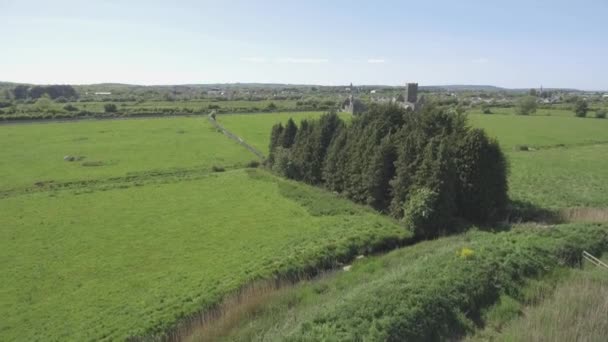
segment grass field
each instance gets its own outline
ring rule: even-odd
[[[326,263],[365,252],[372,246],[407,236],[400,226],[385,217],[319,190],[275,178],[263,171],[252,169],[213,173],[195,180],[123,187],[77,194],[72,190],[15,195],[0,200],[0,265],[3,271],[3,280],[0,284],[0,341],[28,340],[122,340],[129,336],[161,331],[181,317],[213,304],[223,295],[257,278],[302,271]]]
[[[194,168],[209,168],[214,165],[222,166],[243,165],[256,157],[236,143],[226,138],[212,127],[206,118],[167,118],[162,119],[105,120],[64,123],[13,125],[0,125],[0,159],[3,165],[0,169],[0,190],[32,186],[37,182],[86,180],[104,177],[123,177],[131,173]],[[80,161],[71,162],[63,161],[66,155],[85,158]]]
[[[530,116],[546,116],[569,117],[575,117],[574,109],[572,104],[559,104],[552,107],[546,108],[539,108]],[[516,111],[514,107],[507,108],[495,107],[491,107],[491,113],[498,115],[516,115]],[[596,112],[595,108],[590,108],[587,114],[587,118],[594,118]],[[483,114],[481,108],[475,108],[470,111],[471,114]],[[596,107],[606,109],[606,104],[596,104]]]
[[[608,120],[578,118],[572,117],[519,116],[513,115],[478,115],[470,114],[469,119],[471,124],[486,130],[488,134],[497,138],[506,151],[512,150],[517,146],[526,146],[534,148],[540,148],[560,146],[570,146],[601,143],[608,143]]]
[[[293,118],[297,123],[304,119],[313,119],[317,118],[323,114],[323,112],[312,112],[294,113],[285,112],[281,113],[264,114],[256,115],[250,114],[228,115],[218,115],[217,120],[228,129],[241,137],[246,141],[251,144],[259,150],[267,154],[269,147],[269,143],[270,131],[273,125],[277,123],[283,123],[287,122],[289,118]],[[348,114],[340,114],[342,118],[348,117]]]
[[[410,236],[396,222],[320,190],[277,178],[259,169],[239,169],[256,157],[212,128],[206,118],[174,118],[17,125],[0,125],[0,234],[0,262],[5,280],[0,283],[0,340],[120,340],[130,336],[161,332],[181,318],[216,303],[225,295],[257,278],[308,271],[320,265],[326,266]],[[471,124],[484,128],[501,142],[511,163],[511,197],[547,208],[560,208],[580,206],[603,207],[607,206],[608,120],[539,116],[470,115]],[[435,242],[430,242],[380,258],[370,258],[336,280],[312,284],[301,292],[286,294],[273,316],[254,321],[258,326],[240,327],[235,336],[244,339],[259,331],[269,331],[268,338],[289,332],[301,337],[306,328],[320,328],[318,319],[341,322],[336,310],[319,310],[318,302],[350,308],[365,304],[356,297],[378,285],[394,284],[395,278],[407,285],[413,272],[426,280],[429,265],[436,262],[448,268],[460,265],[441,262],[459,248],[497,245],[489,233],[472,233]],[[267,151],[271,125],[293,117],[296,121],[321,116],[321,112],[233,115],[218,115],[220,123],[262,151]],[[594,226],[577,225],[557,229],[577,243],[595,243],[585,231],[594,231]],[[533,236],[504,235],[524,243]],[[228,172],[211,173],[211,166],[225,166]],[[63,156],[85,157],[81,161],[65,162]],[[280,305],[295,306],[295,311],[281,311]],[[531,151],[516,151],[518,145],[531,146]],[[368,329],[383,330],[380,322]],[[445,282],[459,280],[445,274]],[[356,318],[339,324],[356,324]],[[315,329],[316,337],[325,333]]]
[[[513,199],[531,202],[536,205],[551,208],[591,206],[599,207],[608,206],[608,198],[606,194],[608,181],[608,160],[602,156],[608,155],[608,120],[583,119],[571,117],[524,116],[506,115],[482,115],[470,114],[469,119],[471,124],[487,131],[489,135],[497,138],[509,158],[511,167],[510,180],[510,195]],[[262,151],[267,151],[271,126],[278,122],[286,122],[290,116],[297,120],[317,117],[323,113],[306,113],[298,114],[283,113],[279,114],[220,116],[218,120],[228,128]],[[516,146],[528,146],[531,151],[517,151]],[[560,191],[555,190],[556,185],[560,186]],[[349,118],[348,114],[343,114],[343,118]]]

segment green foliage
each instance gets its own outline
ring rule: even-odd
[[[595,117],[599,119],[605,119],[607,115],[607,110],[605,109],[598,109],[596,112],[596,113]]]
[[[578,99],[575,104],[574,109],[575,115],[578,117],[586,117],[588,110],[588,105],[586,100],[582,99]]]
[[[351,126],[346,126],[335,113],[323,115],[318,121],[302,121],[289,152],[282,151],[280,165],[273,168],[283,175],[312,184],[321,184],[330,190],[340,192],[356,202],[368,204],[380,211],[390,212],[396,217],[402,217],[404,204],[412,192],[419,188],[426,188],[437,194],[437,201],[433,204],[436,212],[441,214],[433,223],[433,230],[421,235],[431,236],[441,231],[447,231],[450,219],[455,215],[482,222],[498,218],[504,212],[507,202],[506,163],[497,144],[489,141],[483,133],[478,138],[471,132],[471,138],[467,138],[468,129],[464,116],[430,106],[421,112],[408,112],[396,105],[372,105],[368,113],[353,119]],[[479,211],[470,208],[488,198],[492,199]],[[454,162],[462,154],[468,154],[462,158],[460,169],[455,167]],[[279,129],[276,125],[271,134],[271,142]],[[277,163],[275,155],[268,162]],[[488,170],[479,171],[480,166]],[[459,179],[467,184],[461,185]]]
[[[520,115],[529,115],[535,113],[537,109],[537,104],[536,97],[532,96],[524,96],[517,102],[516,109],[516,113]]]
[[[0,314],[2,321],[0,341],[66,340],[70,341],[101,340],[124,341],[130,336],[164,332],[182,318],[218,304],[225,295],[232,293],[256,279],[295,279],[347,261],[389,241],[399,241],[410,236],[394,221],[321,190],[279,178],[256,168],[204,174],[192,179],[160,174],[150,183],[133,174],[122,178],[114,177],[99,179],[100,184],[91,183],[64,185],[59,189],[20,194],[0,199],[0,266],[7,281],[0,282]],[[218,134],[212,135],[221,141],[227,139]],[[131,128],[137,133],[142,122]],[[68,163],[74,167],[81,167],[76,163]]]
[[[291,148],[294,143],[298,132],[298,128],[294,121],[290,118],[287,122],[284,129],[283,128],[282,133],[280,136],[280,145],[284,148]]]
[[[108,103],[104,105],[104,111],[107,113],[116,113],[117,111],[117,106],[115,104],[111,103]]]
[[[455,165],[459,179],[458,180],[457,202],[459,206],[458,211],[464,218],[474,221],[485,222],[503,217],[508,201],[507,193],[508,189],[507,178],[508,167],[506,159],[501,150],[497,141],[489,139],[483,130],[477,129],[472,129],[459,141],[455,161]]]
[[[48,96],[44,96],[39,98],[38,99],[35,103],[35,105],[39,111],[45,112],[49,110],[51,106],[52,102]]]
[[[64,106],[63,109],[69,112],[76,111],[78,111],[78,108],[71,104],[68,104]]]
[[[404,209],[404,221],[406,228],[412,232],[417,236],[430,236],[438,234],[445,223],[446,219],[442,214],[438,205],[439,199],[439,195],[434,191],[424,187],[413,190],[406,203]]]
[[[434,341],[459,340],[476,328],[477,324],[491,324],[490,319],[505,320],[518,315],[519,305],[512,299],[521,297],[520,290],[528,279],[536,278],[564,265],[563,252],[580,256],[580,251],[587,250],[597,253],[608,248],[608,225],[579,224],[547,227],[518,227],[509,232],[493,233],[473,231],[461,235],[424,242],[394,251],[383,256],[366,258],[353,264],[350,270],[297,287],[270,301],[269,307],[258,310],[256,316],[240,326],[226,339],[234,341],[256,340],[262,336],[268,340],[309,341],[337,340],[344,341]],[[474,251],[472,256],[462,258],[459,254],[466,249]],[[294,304],[293,297],[306,298]],[[323,292],[316,292],[312,289],[324,287]],[[494,312],[484,315],[492,306]],[[579,261],[571,260],[570,267]]]

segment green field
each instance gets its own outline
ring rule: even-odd
[[[0,157],[4,162],[0,174],[0,258],[5,280],[0,285],[0,340],[113,340],[165,331],[183,317],[215,304],[225,295],[256,279],[304,273],[321,265],[326,267],[410,236],[397,222],[327,192],[278,178],[262,170],[243,168],[256,156],[212,128],[206,118],[177,118],[94,121],[0,126]],[[607,190],[608,120],[539,116],[469,115],[472,125],[484,128],[501,142],[511,163],[510,197],[545,208],[600,207],[608,206]],[[460,248],[494,239],[475,233],[447,239],[446,246],[429,243],[397,254],[403,256],[375,259],[354,268],[357,275],[362,266],[366,275],[326,285],[316,284],[296,297],[298,317],[288,316],[284,326],[269,329],[278,335],[287,331],[300,335],[300,323],[318,327],[318,317],[342,320],[319,312],[319,307],[305,305],[309,299],[314,304],[320,300],[335,304],[350,302],[358,308],[360,291],[350,286],[382,277],[376,284],[392,283],[391,277],[426,271],[428,263],[408,265],[419,257],[440,260]],[[267,151],[271,125],[292,117],[297,121],[321,116],[321,112],[233,115],[218,115],[218,121],[262,151]],[[244,339],[278,318],[234,333]],[[63,161],[66,155],[85,157],[79,161]],[[211,172],[213,165],[227,168],[227,172]],[[531,147],[529,151],[515,150],[519,144]]]
[[[485,129],[489,135],[496,137],[506,151],[512,150],[517,146],[524,145],[533,148],[543,148],[547,147],[583,145],[602,143],[608,143],[608,120],[590,119],[570,117],[519,116],[513,115],[476,115],[472,114],[468,116],[472,125]]]
[[[0,341],[25,340],[122,340],[129,336],[161,331],[182,316],[212,305],[223,295],[257,278],[306,270],[320,264],[366,252],[369,247],[384,241],[407,237],[403,229],[388,218],[319,190],[275,178],[263,171],[253,169],[214,173],[188,181],[134,185],[79,193],[72,190],[17,195],[0,200],[0,264],[3,270],[3,280],[0,286]]]
[[[228,115],[218,115],[217,120],[228,129],[261,151],[267,154],[269,147],[269,142],[270,130],[273,125],[277,123],[285,123],[289,118],[293,118],[297,123],[305,119],[313,119],[317,118],[323,114],[323,112],[313,112],[293,113],[286,112],[282,113],[278,113],[254,115],[250,114]],[[342,119],[351,115],[345,114],[341,114]]]
[[[608,199],[605,195],[608,183],[607,160],[604,156],[608,155],[608,120],[583,119],[572,117],[561,117],[470,114],[469,118],[471,125],[482,128],[490,135],[498,139],[510,162],[510,195],[513,199],[531,202],[535,205],[550,208],[578,207],[585,206],[601,207],[608,206]],[[286,121],[292,116],[296,121],[321,115],[321,113],[291,114],[281,114],[247,115],[232,115],[220,116],[218,120],[227,128],[242,137],[262,151],[268,151],[269,133],[273,124]],[[516,146],[528,146],[530,151],[517,151]],[[341,114],[343,118],[350,118],[348,114]],[[560,192],[554,189],[559,184]]]
[[[105,177],[122,177],[132,174],[155,171],[175,171],[181,169],[209,168],[214,165],[222,166],[243,165],[256,157],[236,143],[226,138],[215,130],[206,118],[167,118],[163,119],[145,119],[90,121],[62,123],[12,125],[0,125],[0,156],[3,166],[0,170],[0,190],[32,186],[37,182],[87,180]],[[63,161],[66,155],[84,158],[80,161],[71,162]]]
[[[574,104],[558,104],[556,105],[550,105],[545,108],[545,107],[538,108],[531,116],[546,116],[569,117],[575,117],[574,108],[573,110]],[[497,107],[490,107],[492,114],[501,115],[517,115],[514,107],[505,108]],[[606,109],[606,104],[595,104],[594,108],[590,108],[587,114],[587,118],[594,118],[597,109],[601,108]],[[475,108],[470,111],[471,114],[482,114],[482,108]]]

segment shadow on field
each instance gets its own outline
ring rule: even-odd
[[[559,211],[552,210],[540,207],[528,201],[512,200],[509,205],[508,215],[506,219],[507,223],[533,222],[549,224],[556,224],[563,223],[566,221]]]

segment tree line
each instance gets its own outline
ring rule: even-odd
[[[13,90],[13,95],[16,100],[37,99],[42,97],[46,95],[47,96],[54,100],[61,97],[65,99],[75,99],[79,97],[76,91],[72,86],[68,85],[53,85],[43,86],[37,85],[33,86],[27,85],[17,85]]]
[[[356,117],[348,125],[334,113],[325,114],[318,120],[303,120],[298,126],[291,118],[285,125],[279,124],[272,127],[269,157],[267,163],[272,170],[286,177],[326,188],[339,193],[356,202],[369,205],[377,210],[403,220],[419,236],[433,236],[451,231],[456,218],[483,224],[503,217],[508,202],[507,185],[508,164],[497,141],[488,137],[483,130],[470,128],[465,116],[441,107],[429,105],[417,113],[394,104],[372,105],[366,113]]]

